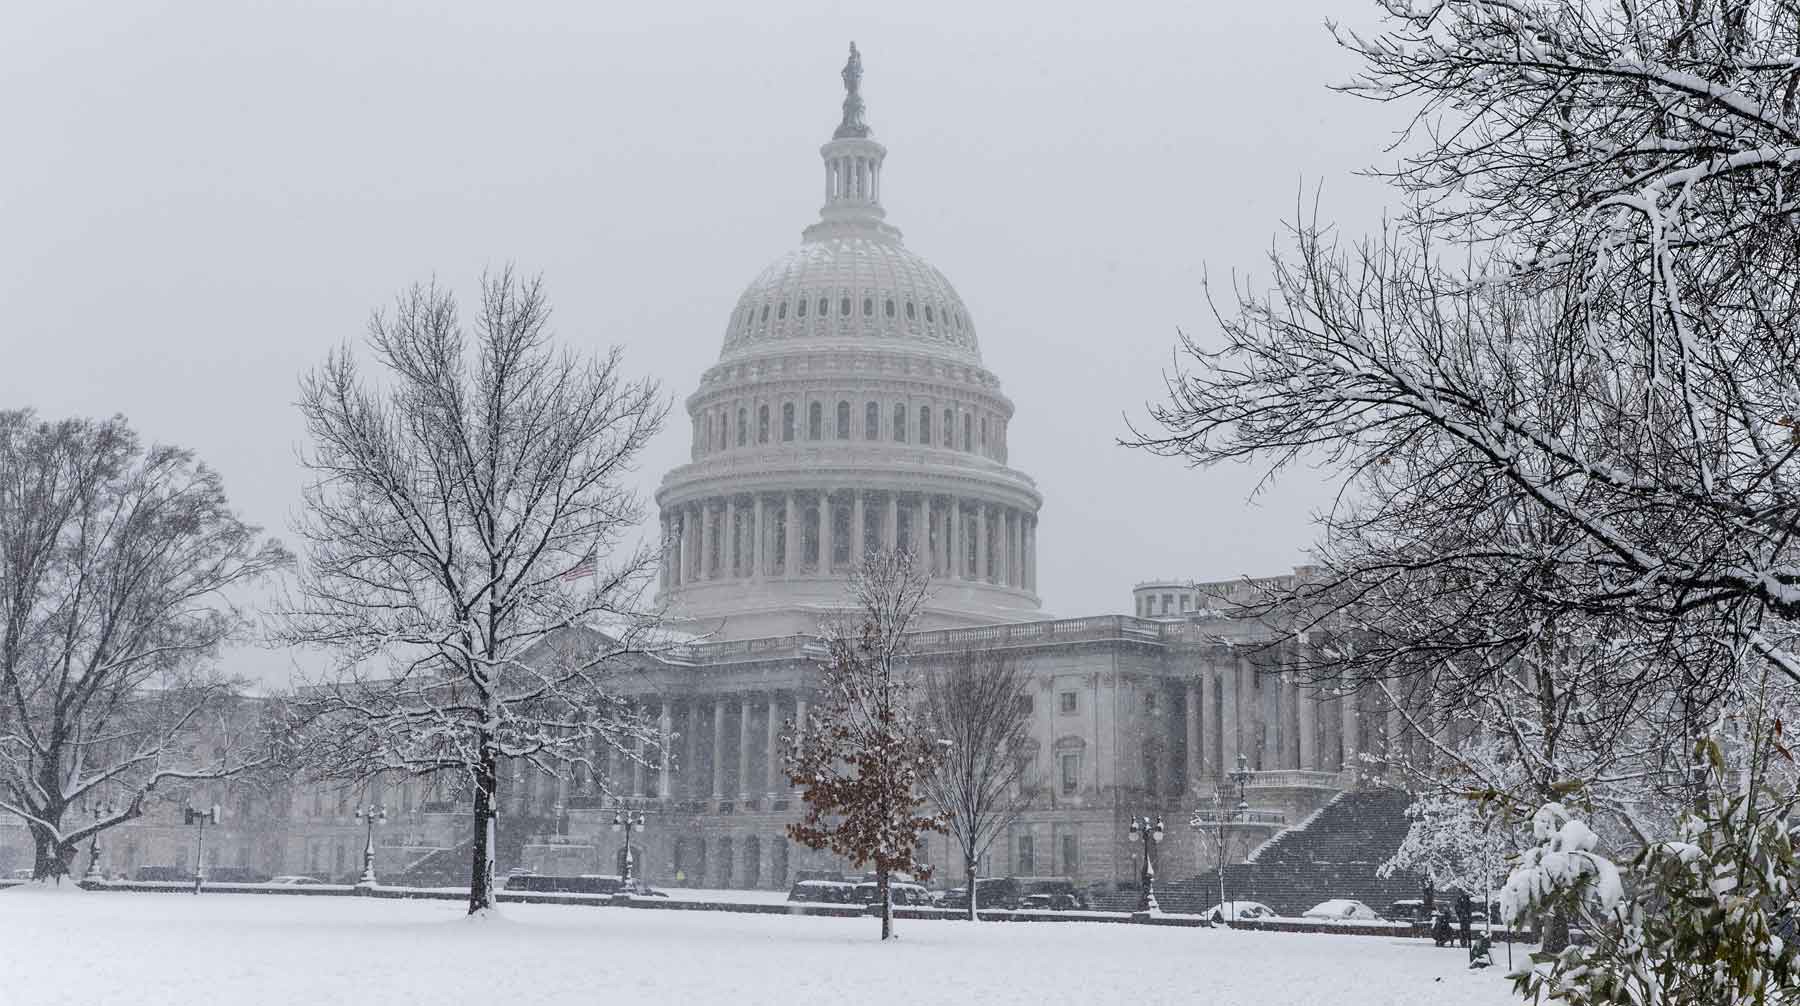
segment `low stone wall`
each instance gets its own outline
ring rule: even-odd
[[[545,892],[501,892],[495,895],[499,903],[546,904],[651,910],[727,912],[745,914],[859,918],[879,914],[874,907],[803,902],[763,903],[696,901],[673,898]],[[382,887],[362,888],[346,885],[312,885],[298,886],[206,883],[202,892],[209,894],[265,894],[311,896],[335,896],[462,901],[468,898],[467,889]],[[1149,914],[1082,911],[1025,911],[985,909],[976,913],[983,922],[1038,922],[1128,924],[1199,928],[1211,928],[1214,924],[1203,916],[1168,913]],[[1428,940],[1430,930],[1406,924],[1342,924],[1283,919],[1231,923],[1232,930],[1278,933],[1318,933]],[[193,893],[191,882],[119,882],[80,883],[85,890],[100,892]],[[895,907],[896,919],[957,921],[967,919],[964,910],[923,907]],[[1530,933],[1495,929],[1492,937],[1494,944],[1531,942]],[[29,881],[0,880],[0,891]]]

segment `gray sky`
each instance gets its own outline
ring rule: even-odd
[[[1128,612],[1133,582],[1160,576],[1213,578],[1281,572],[1301,558],[1324,490],[1305,472],[1250,503],[1251,471],[1193,471],[1113,444],[1160,389],[1178,327],[1205,337],[1216,330],[1201,289],[1202,272],[1262,274],[1270,239],[1320,183],[1326,211],[1354,235],[1377,225],[1386,192],[1351,172],[1380,162],[1401,113],[1327,91],[1355,68],[1321,27],[1327,14],[1367,25],[1373,5],[1291,0],[1256,3],[529,3],[257,4],[188,1],[15,6],[0,45],[0,407],[33,406],[47,417],[124,413],[147,438],[189,446],[219,469],[243,514],[283,536],[298,498],[296,379],[409,283],[436,275],[468,298],[483,267],[511,262],[545,276],[560,338],[581,347],[623,343],[633,370],[658,376],[679,402],[717,355],[726,320],[743,286],[818,216],[819,148],[837,121],[847,41],[863,50],[868,120],[888,148],[883,197],[891,222],[956,285],[979,327],[985,360],[1015,402],[1010,459],[1042,488],[1039,591],[1054,615]],[[687,452],[689,421],[678,412],[638,473],[646,494]],[[237,670],[280,678],[286,654],[235,653]]]

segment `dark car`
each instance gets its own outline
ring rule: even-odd
[[[920,884],[898,881],[889,881],[889,892],[893,904],[901,906],[918,906],[931,904],[928,890]],[[878,883],[868,881],[854,885],[853,901],[856,903],[873,905],[879,902]]]
[[[1051,911],[1067,911],[1080,910],[1085,907],[1079,895],[1071,891],[1036,893],[1027,895],[1018,906],[1022,910]]]
[[[817,880],[801,880],[793,886],[788,897],[788,902],[836,904],[850,904],[857,903],[857,884],[842,880]]]

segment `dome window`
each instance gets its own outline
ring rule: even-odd
[[[818,301],[817,310],[818,316],[822,318],[827,317],[829,312],[829,303],[828,299],[823,297]]]
[[[903,443],[907,441],[907,407],[902,403],[896,403],[893,410],[893,441]]]
[[[798,317],[805,318],[807,311],[807,301],[803,298],[797,302],[796,312]]]
[[[865,409],[865,440],[872,441],[877,440],[879,435],[879,421],[880,415],[878,403],[868,402]]]
[[[845,297],[840,300],[840,312],[841,316],[847,317],[851,315],[852,311],[851,298]]]
[[[928,324],[934,322],[934,314],[932,306],[927,305],[924,310],[925,319]]]
[[[820,402],[814,402],[809,405],[808,414],[808,439],[815,441],[823,439],[823,429],[822,406]]]
[[[894,318],[896,313],[895,303],[891,298],[886,300],[885,305],[885,313],[888,318]]]
[[[865,317],[871,317],[874,313],[874,302],[872,298],[865,298],[863,302],[863,313]]]
[[[846,401],[839,401],[836,408],[836,438],[842,440],[850,439],[851,411],[850,404]]]
[[[761,313],[761,321],[766,323],[768,321],[769,311],[769,306],[766,304],[762,306]]]
[[[929,446],[931,442],[931,409],[927,406],[921,406],[919,410],[918,427],[918,442],[924,446]]]
[[[782,417],[782,442],[790,442],[794,440],[795,428],[795,408],[793,403],[784,403]]]
[[[777,320],[785,319],[787,311],[787,305],[785,301],[777,307]]]
[[[760,444],[769,442],[770,424],[770,417],[769,408],[766,404],[758,407],[758,433],[757,442]]]
[[[909,322],[916,320],[915,307],[914,302],[906,301],[905,308],[906,317]]]
[[[745,409],[740,407],[737,411],[736,420],[736,444],[740,447],[745,446],[747,441],[747,413]]]
[[[950,409],[944,409],[942,416],[942,425],[943,447],[948,448],[953,448],[954,428],[954,412]]]

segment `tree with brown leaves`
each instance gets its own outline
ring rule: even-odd
[[[890,879],[897,871],[925,879],[930,869],[918,860],[923,835],[944,830],[939,818],[922,812],[924,786],[940,762],[940,746],[915,711],[916,697],[906,635],[928,593],[926,577],[916,569],[910,552],[881,552],[868,557],[851,573],[851,607],[826,627],[828,656],[820,671],[823,701],[796,730],[791,726],[785,737],[787,775],[801,789],[806,808],[803,820],[788,827],[789,836],[810,848],[833,851],[860,866],[874,866],[881,913],[881,939],[894,937]]]

